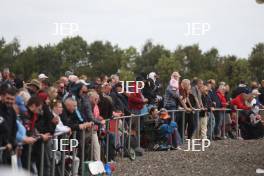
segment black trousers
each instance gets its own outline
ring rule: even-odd
[[[195,119],[194,113],[190,112],[191,113],[185,113],[185,130],[187,127],[187,138],[190,139],[191,139],[195,130],[195,121],[194,117]]]

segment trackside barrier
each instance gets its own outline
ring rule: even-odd
[[[138,143],[137,144],[139,148],[140,146],[141,135],[140,137],[141,118],[146,116],[150,114],[143,114],[139,115],[135,115],[116,117],[106,120],[106,136],[105,149],[106,147],[105,156],[106,162],[110,161],[109,160],[109,145],[110,125],[110,121],[114,119],[115,132],[114,130],[115,138],[115,142],[114,140],[115,147],[121,144],[121,157],[124,158],[124,148],[128,145],[128,152],[131,147],[131,142],[132,124],[137,124],[137,128],[136,131]],[[208,112],[208,121],[210,118],[210,127],[212,128],[212,118],[213,112],[223,112],[223,121],[222,136],[225,137],[225,126],[227,111],[236,113],[236,124],[235,128],[236,132],[236,139],[239,139],[240,135],[239,124],[239,113],[244,110],[240,109],[223,109],[219,109],[209,110],[209,111],[202,109],[193,109],[192,113],[200,112],[203,111]],[[84,172],[85,150],[86,130],[80,130],[80,140],[81,150],[80,159],[81,175],[84,176]],[[186,111],[183,109],[179,109],[175,110],[168,110],[168,112],[172,114],[172,120],[174,121],[178,118],[175,114],[181,112],[182,124],[182,142],[186,141],[185,140],[185,127]],[[41,152],[40,156],[41,156],[39,176],[43,176],[46,168],[44,168],[45,146],[45,142],[42,142],[40,150]],[[28,171],[31,171],[32,160],[32,149],[33,145],[28,145],[28,155],[27,166]],[[54,150],[52,154],[51,169],[51,175],[54,176],[56,175],[56,154]],[[66,154],[64,150],[62,150],[61,153],[61,175],[65,175],[66,170],[65,165],[65,158]],[[59,136],[63,139],[68,139],[69,135],[66,133],[57,133],[52,136],[52,139],[58,139]],[[71,170],[73,171],[76,163],[74,162],[77,155],[77,149],[73,149],[71,156],[73,161]],[[94,131],[92,126],[91,133],[91,159],[92,161],[94,156],[93,149],[93,135]],[[77,132],[73,131],[72,135],[72,139],[77,139]],[[214,129],[211,129],[210,130],[210,139],[212,140],[213,133]],[[0,147],[0,152],[6,150],[6,147]],[[197,124],[201,123],[200,122],[200,116],[197,120]],[[54,141],[53,148],[57,147]],[[199,134],[199,129],[195,132]],[[264,111],[264,109],[260,109],[260,111]],[[118,122],[122,122],[121,126]],[[198,117],[194,115],[195,119]],[[63,144],[63,149],[65,149],[65,147]],[[121,133],[121,136],[118,135]]]
[[[140,129],[141,123],[140,118],[148,115],[150,114],[143,114],[139,115],[135,115],[116,117],[111,120],[115,120],[115,146],[117,146],[117,143],[121,144],[121,155],[122,159],[124,155],[125,135],[125,120],[128,119],[128,129],[127,133],[129,134],[128,137],[128,149],[130,149],[130,145],[131,141],[130,139],[132,120],[136,119],[137,117],[137,133],[138,147],[140,147]],[[212,128],[213,124],[212,116],[213,114],[212,113],[216,111],[222,112],[224,113],[223,124],[225,124],[225,121],[226,111],[230,111],[232,109],[215,109],[212,111],[208,111],[205,109],[192,109],[193,114],[194,113],[198,113],[198,116],[195,116],[195,117],[197,121],[197,127],[199,127],[200,122],[200,118],[199,113],[202,111],[208,112],[208,113],[210,120],[210,127]],[[172,113],[172,119],[174,122],[177,118],[175,114],[180,111],[183,114],[181,115],[182,121],[182,142],[186,141],[185,140],[185,130],[186,132],[185,126],[186,110],[184,109],[179,109],[175,110],[168,110],[169,113]],[[214,130],[215,129],[210,129],[210,139],[212,140]],[[119,129],[119,120],[122,121],[121,129]],[[236,129],[238,131],[239,127],[237,122]],[[225,128],[224,126],[224,130],[222,135],[225,135]],[[109,148],[109,144],[107,141],[107,148]],[[199,130],[196,130],[196,133],[199,134]],[[120,139],[119,133],[121,131],[121,137]],[[121,141],[118,140],[122,139],[121,140]],[[236,133],[239,134],[238,132]]]

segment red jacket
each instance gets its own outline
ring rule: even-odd
[[[216,92],[218,97],[219,97],[219,99],[221,102],[222,107],[226,107],[227,105],[227,101],[225,95],[223,94],[219,91]]]
[[[128,97],[128,108],[132,110],[139,110],[143,108],[144,104],[143,98],[142,98],[143,96],[141,92],[139,90],[137,94],[136,92],[136,83],[132,83],[134,84],[130,85],[134,87],[130,87],[133,89],[129,91],[134,93],[130,93],[130,95]]]
[[[231,104],[235,106],[237,106],[238,109],[249,110],[252,108],[248,106],[245,104],[245,101],[241,93],[240,95],[239,95],[235,98],[231,100]]]

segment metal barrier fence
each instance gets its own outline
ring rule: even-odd
[[[141,114],[139,115],[134,115],[118,117],[111,119],[106,120],[106,145],[105,143],[106,152],[105,157],[107,163],[109,160],[109,147],[110,139],[109,141],[110,129],[110,121],[113,120],[115,123],[115,130],[114,134],[115,138],[115,147],[117,146],[117,142],[120,142],[122,147],[121,150],[121,158],[125,157],[124,156],[125,136],[125,122],[128,121],[127,137],[128,145],[128,149],[130,149],[131,143],[131,139],[132,121],[137,121],[137,144],[140,148],[141,138],[140,134],[141,130],[141,118],[150,114]],[[239,123],[238,125],[239,119],[239,112],[244,110],[238,109],[233,110],[231,109],[214,109],[213,111],[209,111],[209,115],[214,112],[223,112],[223,131],[222,135],[225,136],[225,123],[227,111],[231,112],[231,111],[236,113],[236,139],[240,138]],[[186,111],[183,109],[176,110],[168,110],[168,112],[172,114],[172,120],[174,121],[178,118],[182,118],[182,141],[184,144],[185,138],[185,131],[186,133],[185,125]],[[84,174],[85,149],[86,130],[81,130],[81,137],[80,141],[81,145],[81,159],[80,157],[81,175],[83,176]],[[45,146],[45,142],[41,142],[41,151],[40,172],[39,176],[43,176],[44,170],[44,160]],[[65,153],[64,149],[61,153],[61,175],[64,176],[65,174]],[[53,151],[52,155],[51,170],[51,175],[55,176],[55,172],[56,164],[55,157],[56,153]],[[28,153],[28,161],[27,163],[29,173],[31,169],[32,149],[32,145],[27,145],[29,146]],[[191,111],[195,114],[196,113],[199,115],[194,116],[197,121],[197,127],[199,127],[200,117],[199,113],[205,110],[198,109],[194,109]],[[53,135],[52,139],[58,139],[59,135],[63,139],[68,139],[70,136],[65,133],[59,133]],[[72,152],[72,169],[73,171],[76,163],[74,162],[77,155],[77,151],[75,148]],[[93,160],[93,141],[92,143],[93,127],[91,131],[91,160]],[[77,132],[73,131],[72,135],[72,139],[77,139]],[[175,114],[180,112],[182,113],[181,117],[177,117]],[[211,133],[210,138],[212,140],[213,129],[209,129]],[[6,147],[0,147],[0,152],[6,149]],[[121,130],[119,128],[120,125],[119,120],[121,123]],[[52,147],[56,147],[54,142]],[[212,119],[210,122],[212,128]],[[120,130],[122,135],[119,136]],[[260,111],[264,111],[264,109],[260,109]],[[198,130],[195,131],[199,133],[199,128]]]

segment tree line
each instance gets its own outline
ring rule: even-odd
[[[220,56],[218,49],[214,47],[207,51],[202,51],[198,44],[187,46],[179,46],[174,50],[169,50],[162,45],[154,43],[148,39],[140,51],[133,46],[124,49],[107,41],[95,41],[91,43],[87,43],[81,36],[63,38],[59,43],[55,44],[39,45],[35,47],[30,46],[22,50],[17,39],[7,43],[3,37],[0,41],[0,68],[9,67],[11,71],[24,80],[29,80],[35,77],[40,73],[45,73],[54,81],[68,70],[73,71],[76,75],[80,75],[84,74],[91,78],[102,75],[119,74],[122,80],[133,80],[136,76],[141,75],[145,76],[150,72],[154,71],[160,75],[161,80],[165,85],[169,81],[171,73],[176,70],[185,78],[189,78],[198,77],[205,80],[213,78],[219,81],[224,81],[228,83],[233,87],[241,80],[248,82],[253,80],[258,81],[264,79],[264,43],[259,43],[252,47],[252,50],[248,58],[240,58],[234,55]]]

